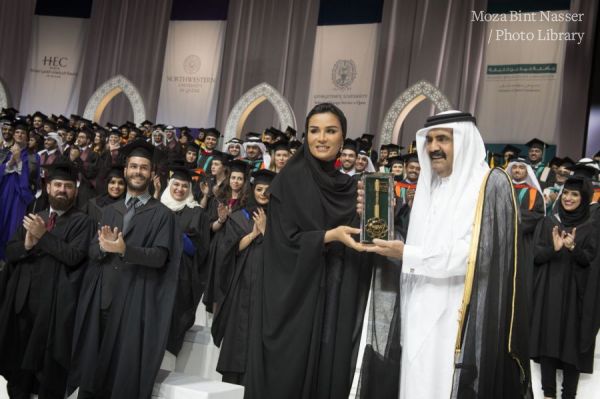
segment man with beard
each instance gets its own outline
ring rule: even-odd
[[[180,153],[180,148],[177,137],[175,127],[169,125],[165,127],[166,144],[166,151],[168,152],[170,160],[178,157]]]
[[[385,167],[387,164],[388,152],[388,148],[389,144],[384,144],[380,146],[378,165],[380,171],[381,167]]]
[[[475,397],[488,398],[525,397],[528,390],[529,375],[528,346],[528,317],[523,294],[522,279],[516,256],[517,216],[513,190],[507,175],[499,169],[488,172],[485,147],[472,115],[455,111],[447,111],[428,118],[424,128],[417,132],[417,150],[422,167],[411,213],[406,242],[398,240],[388,241],[373,239],[374,245],[366,250],[402,260],[401,295],[401,330],[402,358],[400,370],[400,398],[450,398]],[[359,208],[364,204],[359,192]]]
[[[10,153],[10,148],[13,146],[14,142],[13,140],[14,128],[13,122],[7,119],[1,122],[2,138],[3,139],[2,144],[0,148],[0,154],[4,154],[6,157],[6,154]]]
[[[530,297],[533,295],[534,269],[533,255],[535,250],[534,245],[534,234],[539,223],[544,218],[546,211],[543,193],[534,172],[527,159],[521,158],[513,158],[508,164],[506,170],[510,174],[519,208],[520,218],[519,226],[522,237],[522,248],[521,255],[526,272],[526,282],[527,292]]]
[[[27,215],[19,228],[8,244],[6,252],[10,276],[0,311],[0,373],[8,380],[7,389],[10,398],[29,398],[31,394],[38,394],[40,398],[64,398],[70,362],[73,321],[84,262],[87,257],[87,252],[94,228],[93,222],[73,206],[77,195],[77,171],[71,163],[60,163],[48,167],[47,189],[50,208],[40,213]]]
[[[262,169],[267,168],[271,161],[270,157],[267,151],[265,144],[260,140],[259,135],[250,133],[246,136],[246,140],[243,145],[246,155],[247,156],[243,159],[251,165],[251,171],[254,171]]]
[[[341,166],[339,171],[352,177],[355,173],[355,165],[357,157],[357,146],[355,141],[351,139],[347,138],[344,142],[342,149],[340,158]]]
[[[92,241],[89,253],[90,263],[84,277],[74,329],[73,364],[69,379],[69,394],[79,386],[79,398],[117,397],[122,398],[149,398],[165,351],[178,277],[178,267],[182,252],[181,233],[170,210],[151,196],[148,190],[151,180],[155,147],[142,140],[137,140],[122,149],[126,160],[124,172],[127,185],[127,193],[124,201],[119,201],[105,207],[99,224],[100,228]]]
[[[210,128],[205,131],[204,141],[197,162],[197,166],[205,172],[210,171],[210,164],[212,160],[212,153],[216,148],[218,141],[220,137],[220,132],[215,128]]]
[[[375,173],[376,171],[373,164],[371,159],[368,154],[365,150],[359,150],[357,156],[354,167],[355,169],[355,174],[352,176],[359,181],[364,173]]]
[[[420,171],[420,166],[417,154],[413,153],[414,154],[408,154],[400,158],[405,164],[405,172],[406,178],[396,182],[395,189],[396,196],[399,200],[401,205],[406,204],[409,196],[414,197],[414,193],[416,189],[417,182]]]
[[[542,189],[543,189],[554,184],[555,177],[550,168],[543,162],[544,154],[547,144],[539,139],[535,138],[525,144],[529,147],[528,154],[528,159],[537,179],[538,180]]]

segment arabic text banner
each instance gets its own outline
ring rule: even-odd
[[[558,110],[562,83],[562,73],[566,44],[565,40],[552,40],[553,36],[548,32],[567,32],[567,24],[563,22],[553,22],[540,17],[536,18],[526,21],[500,21],[487,23],[488,42],[486,52],[483,86],[477,106],[478,125],[486,142],[493,143],[524,143],[535,136],[548,143],[556,143]],[[565,13],[560,11],[553,14]]]

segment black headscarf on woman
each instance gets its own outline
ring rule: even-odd
[[[567,211],[563,206],[560,198],[557,200],[558,204],[558,210],[557,212],[561,222],[566,227],[575,227],[585,222],[589,218],[590,204],[592,193],[592,187],[588,179],[578,177],[576,178],[570,178],[566,181],[563,189],[578,191],[581,196],[581,203],[574,211]]]
[[[122,195],[117,198],[110,196],[108,192],[108,185],[113,177],[124,179],[123,170],[123,166],[118,166],[120,167],[115,167],[111,168],[106,177],[106,187],[104,187],[103,193],[96,197],[96,202],[97,206],[101,208],[108,205],[112,204],[124,198],[126,190],[124,191]]]

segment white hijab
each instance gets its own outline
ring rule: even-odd
[[[540,195],[543,195],[543,192],[534,171],[530,164],[517,160],[513,160],[508,163],[506,170],[512,179],[512,166],[516,164],[520,164],[525,166],[527,170],[527,177],[525,180],[525,184],[536,188]]]
[[[193,195],[192,190],[190,184],[190,189],[187,198],[181,201],[178,201],[173,198],[170,191],[174,178],[171,178],[168,183],[167,187],[164,191],[161,197],[161,203],[168,207],[171,211],[176,212],[180,211],[186,206],[190,208],[194,208],[199,206],[198,202],[195,201]]]
[[[474,123],[463,121],[436,125],[421,129],[416,133],[416,144],[421,170],[415,194],[407,236],[407,244],[427,248],[437,248],[441,245],[451,245],[459,239],[468,235],[473,225],[479,192],[484,178],[489,169],[486,159],[486,152],[483,140],[480,133]],[[432,185],[439,177],[435,176],[431,166],[431,159],[425,148],[427,131],[439,128],[450,128],[453,132],[453,166],[452,173],[448,178],[449,187],[447,197],[443,204],[443,209],[436,209],[436,216],[430,222],[435,224],[435,229],[428,225],[430,221]],[[402,271],[408,271],[414,268],[414,273],[419,274],[420,265],[412,265],[405,261]],[[445,111],[438,115],[454,113],[459,111]]]

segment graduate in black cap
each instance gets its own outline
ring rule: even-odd
[[[210,171],[210,165],[212,158],[212,153],[216,148],[218,141],[220,137],[220,132],[215,128],[210,128],[205,131],[205,135],[203,139],[202,148],[198,157],[197,165],[205,172]]]
[[[529,147],[528,154],[528,159],[542,188],[543,189],[554,184],[555,177],[550,167],[547,166],[544,162],[544,157],[547,144],[541,140],[534,138],[525,144]]]
[[[244,385],[249,345],[250,324],[255,321],[255,306],[259,294],[257,277],[259,269],[262,265],[262,246],[267,220],[267,208],[269,200],[268,189],[276,173],[269,170],[260,170],[252,173],[252,185],[247,204],[230,215],[223,229],[219,232],[218,245],[211,246],[212,250],[209,259],[209,263],[213,278],[213,309],[214,317],[211,330],[215,344],[221,348],[216,370],[224,376],[222,381]]]
[[[374,138],[374,134],[363,133],[357,141],[359,142],[359,150],[364,150],[370,157],[373,164],[376,164],[378,160],[378,156],[377,152],[372,147]]]
[[[341,154],[339,159],[340,163],[339,171],[344,174],[351,176],[355,175],[355,165],[357,157],[358,150],[356,141],[352,139],[346,138],[342,147]]]
[[[556,397],[556,369],[563,369],[562,398],[575,398],[580,373],[593,373],[594,346],[582,345],[581,337],[589,336],[589,332],[582,330],[582,319],[591,316],[584,312],[582,299],[585,294],[586,286],[593,261],[597,255],[598,234],[590,215],[591,186],[588,179],[573,175],[567,179],[553,212],[544,218],[540,226],[535,245],[535,286],[531,321],[530,348],[531,359],[541,364],[542,386],[545,397]]]
[[[92,150],[92,143],[94,136],[94,132],[87,128],[78,130],[75,146],[80,150],[79,160],[80,158],[80,174],[81,172],[80,186],[78,203],[81,208],[87,204],[88,200],[96,196],[97,178],[99,171],[101,165],[99,161],[99,156]]]
[[[388,148],[389,144],[382,144],[380,147],[379,154],[379,158],[377,163],[378,169],[381,169],[382,165],[384,168],[387,164],[388,152]]]
[[[198,154],[201,148],[191,140],[185,147],[184,155],[185,163],[186,168],[191,169],[196,169],[197,165],[197,160]]]
[[[182,250],[181,233],[171,210],[152,197],[149,192],[151,182],[155,147],[143,140],[137,140],[122,149],[126,160],[124,174],[127,185],[125,200],[116,202],[104,208],[98,231],[91,244],[89,252],[90,263],[85,273],[75,322],[73,352],[73,368],[69,376],[68,395],[79,386],[79,398],[115,397],[124,398],[149,398],[165,351],[175,296]]]
[[[47,119],[47,116],[39,111],[36,111],[32,116],[32,122],[33,130],[34,130],[39,134],[44,135],[43,126],[44,121]]]
[[[514,158],[518,157],[521,151],[518,147],[508,144],[507,146],[506,144],[502,150],[503,163],[502,166],[505,169],[508,164],[509,161]]]
[[[177,291],[167,346],[168,351],[177,356],[182,346],[186,331],[194,325],[196,309],[204,292],[206,282],[205,259],[208,253],[210,237],[208,223],[205,212],[194,198],[192,191],[192,178],[197,174],[184,167],[173,165],[170,169],[171,176],[166,189],[160,197],[160,202],[172,211],[179,227],[183,233],[182,238],[183,253],[181,258]]]
[[[279,173],[285,166],[289,160],[291,156],[290,148],[288,140],[280,140],[272,145],[272,155],[269,170]]]
[[[556,173],[553,173],[553,177],[552,184],[545,187],[540,183],[543,189],[544,198],[546,206],[546,213],[550,213],[566,181],[571,174],[573,169],[575,166],[575,162],[568,157],[560,159],[557,163],[558,165]]]
[[[87,216],[74,207],[77,191],[77,171],[71,163],[58,163],[48,167],[47,186],[49,208],[37,214],[30,213],[22,220],[22,224],[9,242],[6,250],[9,279],[0,304],[0,372],[8,381],[7,388],[10,398],[28,398],[32,394],[38,394],[40,398],[64,398],[66,387],[67,375],[69,371],[74,317],[80,285],[91,237],[94,231],[94,224]]]

